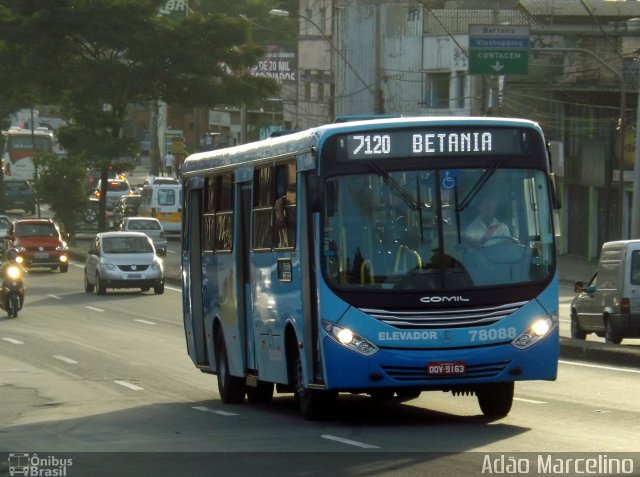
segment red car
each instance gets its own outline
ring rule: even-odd
[[[63,236],[58,227],[51,219],[19,219],[14,221],[5,238],[5,251],[14,247],[18,252],[19,260],[21,257],[23,266],[30,268],[45,267],[54,270],[58,269],[62,272],[68,272],[68,248]]]

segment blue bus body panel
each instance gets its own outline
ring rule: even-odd
[[[302,315],[302,301],[299,283],[300,271],[300,263],[298,251],[279,251],[277,252],[252,253],[252,266],[254,279],[252,284],[253,306],[252,326],[254,331],[254,346],[256,357],[256,367],[259,371],[259,379],[274,382],[286,383],[288,379],[284,340],[284,329],[288,322],[299,323],[299,319]],[[297,278],[290,282],[279,280],[277,263],[278,259],[290,261],[292,266],[292,276]]]
[[[533,298],[511,315],[490,326],[429,329],[400,329],[386,324],[343,302],[325,286],[321,286],[321,300],[324,305],[321,318],[347,328],[379,347],[379,351],[368,357],[342,347],[321,330],[327,388],[345,390],[372,387],[399,386],[431,387],[474,384],[493,381],[541,380],[555,380],[557,373],[557,362],[559,354],[559,333],[558,326],[544,339],[524,350],[520,350],[511,344],[514,338],[529,328],[533,321],[558,312],[557,274],[542,293]],[[428,362],[463,361],[468,369],[466,375],[448,379],[429,377],[426,371]],[[372,379],[371,375],[381,375],[384,379]]]

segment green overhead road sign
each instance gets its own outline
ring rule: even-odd
[[[523,75],[528,74],[529,30],[529,25],[469,25],[469,74],[476,75]]]

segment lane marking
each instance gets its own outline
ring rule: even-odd
[[[70,358],[60,355],[54,355],[53,357],[66,363],[71,364],[78,364],[78,362]]]
[[[134,319],[135,322],[138,322],[144,324],[151,325],[155,325],[156,323],[154,322],[141,319]]]
[[[91,306],[86,306],[87,309],[98,312],[103,312],[106,310]]]
[[[193,406],[192,408],[198,411],[212,413],[224,416],[235,416],[239,415],[239,414],[231,412],[212,409],[204,406]]]
[[[62,300],[62,297],[61,297],[57,295],[49,294],[45,295],[47,296],[54,299],[58,300]]]
[[[179,292],[182,292],[182,290],[181,288],[177,288],[165,285],[165,289],[168,290]]]
[[[335,441],[349,445],[355,446],[368,449],[381,448],[378,446],[372,445],[348,439],[341,438],[336,436],[328,435],[321,435],[322,438]]]
[[[6,337],[2,339],[10,343],[18,345],[24,344],[25,343],[16,339]]]
[[[599,365],[580,362],[561,360],[557,362],[564,364],[579,366],[607,370],[626,372],[640,374],[640,369],[634,369],[618,367],[603,365]]]
[[[114,380],[115,383],[130,389],[133,390],[138,391],[143,390],[145,389],[141,387],[123,380]]]
[[[534,404],[548,404],[548,402],[534,400],[522,398],[513,397],[514,401],[519,401]]]

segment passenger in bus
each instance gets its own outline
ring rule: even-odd
[[[464,232],[464,238],[471,246],[484,246],[495,245],[499,243],[503,240],[511,237],[511,233],[507,225],[496,218],[496,201],[494,197],[486,196],[480,200],[478,216],[469,225]]]
[[[274,205],[275,215],[276,234],[277,248],[284,248],[289,246],[288,242],[287,225],[287,199],[286,195],[282,195],[275,201]]]

